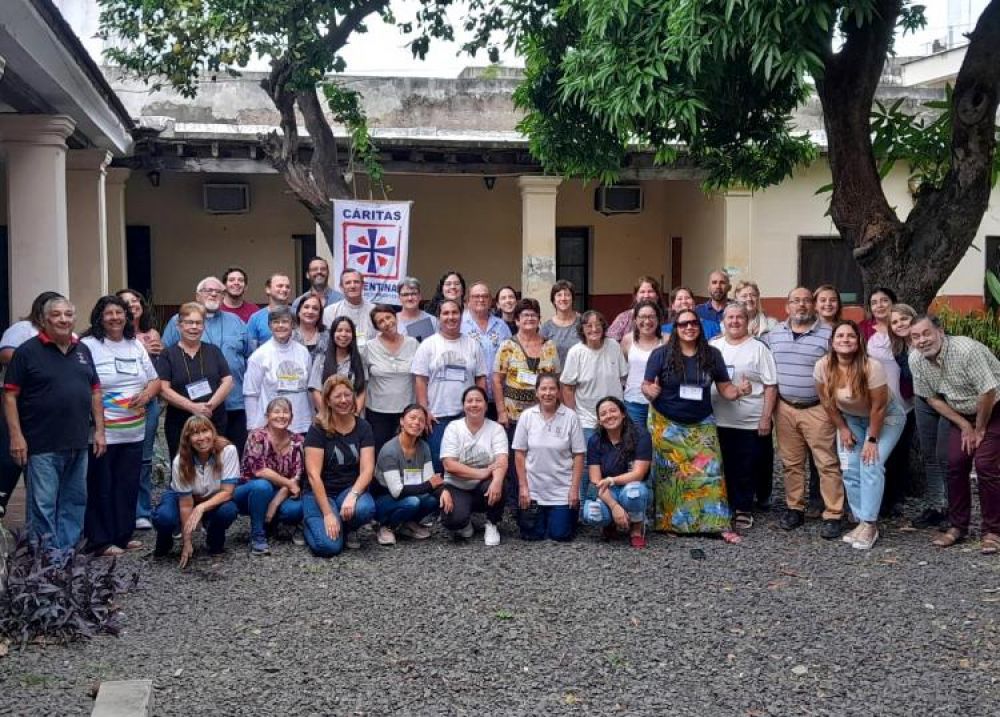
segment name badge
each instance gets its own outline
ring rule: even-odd
[[[185,388],[188,396],[192,401],[211,395],[212,391],[208,380],[203,378],[197,381],[187,384]]]
[[[356,332],[356,344],[358,349],[360,350],[364,347],[368,340],[366,333],[358,331],[360,332]]]
[[[518,379],[521,384],[534,387],[537,383],[538,376],[536,372],[522,370],[518,372]]]
[[[409,486],[420,486],[423,482],[423,468],[405,468],[403,472],[403,484]]]
[[[137,359],[127,359],[115,358],[114,361],[115,369],[116,373],[133,376],[139,376],[139,364]]]
[[[679,388],[679,395],[682,400],[701,401],[703,397],[703,388],[699,385],[685,384],[681,384]]]
[[[730,381],[734,380],[736,376],[736,370],[734,365],[728,365],[726,366]]]
[[[444,367],[444,381],[451,381],[464,382],[466,379],[466,369],[464,365],[449,364]]]

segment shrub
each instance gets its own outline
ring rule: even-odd
[[[117,634],[121,630],[122,614],[115,597],[138,584],[138,573],[134,572],[126,579],[116,574],[117,560],[96,557],[78,550],[54,551],[33,548],[23,533],[9,554],[1,558],[6,561],[7,580],[6,589],[0,589],[0,633],[13,642],[67,643],[75,640],[86,639],[100,633]]]
[[[977,311],[966,314],[960,313],[945,305],[937,312],[943,327],[948,334],[965,336],[975,339],[986,346],[1000,359],[1000,315],[992,312]]]

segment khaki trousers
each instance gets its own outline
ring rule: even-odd
[[[784,484],[787,508],[803,512],[806,508],[806,480],[808,457],[811,453],[820,476],[820,490],[824,503],[823,519],[839,519],[843,517],[844,493],[839,460],[836,450],[836,429],[823,407],[818,405],[806,409],[796,408],[779,400],[775,425],[778,449],[784,470]]]

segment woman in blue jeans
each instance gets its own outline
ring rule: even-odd
[[[322,385],[317,416],[305,437],[304,446],[305,469],[308,481],[303,492],[304,538],[312,552],[319,557],[334,557],[345,547],[359,547],[355,530],[373,520],[376,506],[368,490],[373,477],[375,465],[374,437],[370,425],[356,415],[356,396],[352,380],[336,373],[328,377]]]
[[[628,417],[624,403],[615,397],[607,397],[598,402],[596,409],[600,428],[588,441],[587,460],[590,484],[581,508],[582,520],[587,525],[604,528],[605,537],[609,539],[616,537],[619,531],[628,531],[631,545],[636,548],[646,547],[644,529],[650,494],[645,481],[652,459],[652,443],[648,431],[638,429]]]
[[[239,457],[236,448],[224,438],[219,436],[211,420],[202,416],[191,416],[183,425],[179,441],[178,453],[173,460],[171,485],[163,495],[151,518],[157,534],[154,557],[163,557],[169,553],[173,545],[173,534],[180,527],[182,538],[180,568],[186,567],[193,554],[193,536],[200,523],[204,522],[208,552],[213,555],[221,553],[224,548],[226,530],[237,517],[237,509],[232,500],[233,490],[240,477]]]
[[[420,520],[438,511],[440,491],[444,479],[434,471],[429,446],[423,438],[427,424],[427,413],[423,406],[414,403],[406,406],[399,419],[399,430],[396,436],[387,441],[379,452],[376,469],[376,482],[372,485],[378,524],[377,541],[382,545],[395,545],[397,535],[418,540],[428,539],[431,534],[429,529],[420,524]]]
[[[865,344],[858,326],[853,321],[844,320],[835,324],[827,356],[817,362],[814,370],[817,392],[826,411],[837,430],[837,445],[845,489],[852,510],[860,522],[856,528],[843,536],[844,541],[861,550],[871,549],[879,538],[877,522],[885,483],[885,463],[899,439],[905,424],[905,415],[901,407],[891,396],[885,371],[880,362],[867,357]]]

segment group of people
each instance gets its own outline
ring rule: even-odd
[[[599,311],[576,312],[574,285],[561,279],[551,287],[552,317],[543,322],[539,301],[446,271],[424,311],[420,281],[408,276],[398,286],[400,307],[365,301],[363,275],[348,268],[333,290],[326,261],[315,257],[308,266],[309,291],[293,300],[290,277],[276,272],[265,280],[266,307],[243,300],[248,278],[239,266],[202,280],[159,335],[143,295],[129,288],[97,301],[79,338],[72,302],[53,291],[38,295],[27,318],[11,326],[0,341],[0,360],[6,367],[0,494],[8,494],[24,468],[31,536],[56,551],[78,545],[107,556],[142,547],[136,531],[155,528],[155,555],[168,555],[179,538],[181,565],[190,561],[199,525],[210,553],[223,551],[228,527],[242,514],[250,517],[250,552],[266,556],[272,536],[283,531],[321,557],[357,545],[359,527],[374,523],[377,543],[428,539],[435,519],[458,540],[474,536],[473,514],[484,514],[484,543],[498,545],[503,514],[512,510],[521,539],[570,541],[581,524],[599,528],[608,541],[622,537],[637,549],[646,546],[646,530],[715,535],[736,544],[771,503],[775,445],[783,467],[786,508],[779,525],[789,531],[803,525],[812,502],[819,503],[820,536],[869,550],[879,538],[879,517],[899,515],[908,489],[910,445],[915,432],[925,459],[928,508],[914,523],[943,529],[932,542],[945,548],[967,538],[971,517],[970,470],[976,469],[982,513],[981,549],[1000,552],[1000,361],[972,338],[946,336],[934,316],[918,314],[886,288],[873,290],[864,323],[841,319],[841,297],[834,286],[792,289],[782,323],[764,313],[756,283],[711,272],[707,301],[697,306],[691,289],[677,286],[665,298],[655,278],[639,277],[631,306],[609,322]],[[171,461],[170,482],[153,509],[151,467],[161,400],[166,409],[162,423]],[[843,534],[848,510],[858,525]]]

